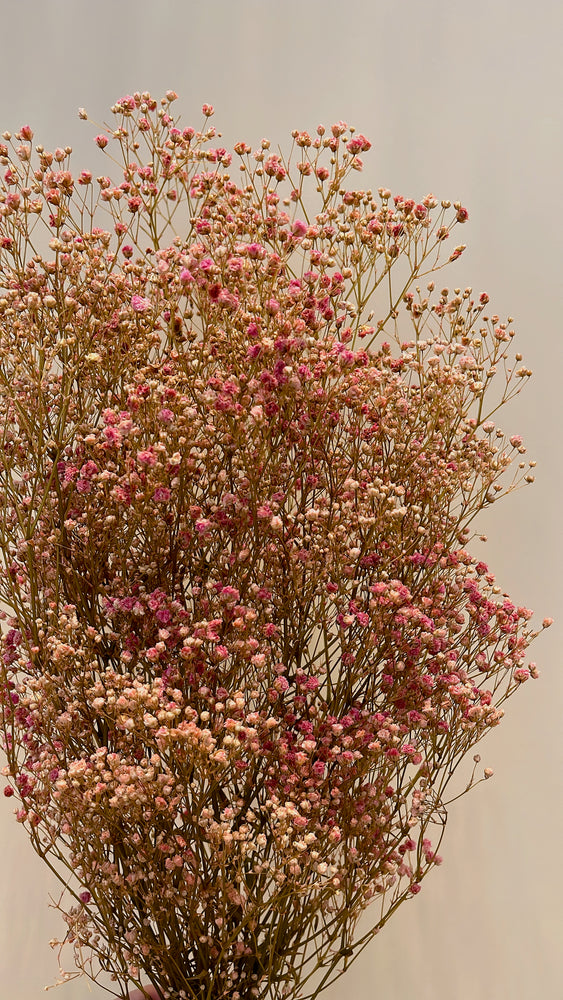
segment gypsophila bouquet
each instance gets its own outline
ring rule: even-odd
[[[25,126],[0,144],[0,526],[2,634],[1,712],[7,796],[17,797],[17,819],[67,890],[59,902],[78,969],[123,998],[134,985],[144,997],[246,1000],[265,997],[312,997],[335,980],[436,864],[455,769],[502,716],[502,704],[537,668],[525,664],[531,612],[510,602],[485,564],[467,550],[479,511],[532,476],[520,436],[507,437],[492,418],[531,374],[512,347],[513,332],[471,288],[435,291],[432,275],[463,252],[447,240],[468,215],[460,203],[412,200],[348,186],[371,143],[344,123],[294,134],[289,157],[239,142],[233,156],[220,146],[206,105],[202,130],[182,127],[171,108],[172,91],[159,104],[147,93],[124,97],[112,108],[114,124],[95,137],[118,178],[70,172],[70,147],[48,152]],[[460,791],[482,779],[477,755]],[[367,931],[354,933],[369,903],[375,915]]]

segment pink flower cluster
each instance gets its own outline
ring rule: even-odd
[[[473,519],[482,509],[532,476],[520,435],[506,436],[491,418],[531,374],[511,352],[512,326],[486,314],[488,296],[417,286],[419,268],[437,269],[443,242],[468,211],[429,195],[420,201],[345,187],[371,143],[344,123],[292,135],[301,162],[238,142],[236,180],[227,150],[212,147],[211,106],[203,106],[206,131],[178,127],[169,91],[159,106],[147,93],[124,96],[112,110],[119,124],[95,139],[99,147],[122,145],[124,180],[99,179],[99,203],[113,217],[113,233],[97,227],[86,170],[74,185],[65,150],[32,152],[29,127],[0,149],[4,173],[0,188],[0,415],[3,425],[0,599],[10,612],[1,643],[1,718],[9,796],[38,853],[57,866],[75,901],[63,914],[79,968],[95,979],[86,952],[125,990],[150,981],[144,995],[198,997],[203,979],[211,997],[263,997],[278,982],[296,996],[320,967],[329,983],[436,865],[451,781],[461,761],[502,716],[504,700],[538,670],[526,662],[531,612],[510,602],[486,564],[470,552]],[[46,223],[52,257],[20,256],[37,219]],[[373,929],[355,937],[357,920],[372,900],[379,901]],[[321,199],[316,215],[306,209],[308,176]],[[405,286],[404,267],[416,252],[420,263]]]

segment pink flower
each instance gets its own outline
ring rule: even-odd
[[[166,502],[170,499],[171,495],[171,489],[164,487],[157,487],[152,497],[158,502]]]
[[[332,135],[337,138],[343,134],[347,129],[348,127],[346,123],[342,121],[340,121],[331,126]]]
[[[112,445],[116,445],[120,444],[122,440],[122,436],[118,428],[111,426],[107,426],[104,430],[104,436],[107,442]]]
[[[292,232],[295,237],[301,237],[305,235],[307,231],[307,225],[301,219],[296,219],[292,226]]]
[[[196,529],[199,535],[203,537],[209,534],[211,530],[212,526],[212,522],[208,519],[198,519],[195,524]]]
[[[246,249],[249,257],[254,260],[259,259],[263,259],[266,254],[265,248],[259,243],[254,242],[247,245]]]
[[[73,482],[76,477],[78,473],[77,467],[69,465],[66,468],[64,472],[64,483]]]
[[[353,155],[355,155],[360,152],[368,151],[371,147],[371,143],[363,134],[356,134],[347,142],[347,151]]]
[[[139,313],[143,313],[151,309],[151,304],[150,300],[141,296],[137,295],[133,295],[131,299],[131,305],[134,311]]]
[[[126,113],[134,111],[135,107],[135,101],[134,97],[130,95],[126,95],[118,100],[116,103],[116,107],[121,111]]]
[[[108,144],[109,140],[105,135],[99,134],[101,135],[96,136],[95,141],[100,149],[104,149]]]

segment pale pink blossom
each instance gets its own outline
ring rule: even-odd
[[[138,313],[148,312],[152,307],[150,299],[143,297],[139,295],[134,295],[131,299],[131,305],[134,311]]]

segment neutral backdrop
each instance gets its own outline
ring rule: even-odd
[[[522,434],[537,465],[537,484],[510,497],[481,522],[489,537],[487,558],[515,602],[561,619],[561,594],[562,263],[563,15],[561,0],[275,0],[138,0],[126,3],[121,0],[0,0],[2,51],[0,62],[0,131],[30,123],[45,146],[72,144],[78,170],[96,160],[92,126],[77,119],[79,105],[101,123],[118,96],[147,88],[158,98],[170,87],[179,93],[185,123],[200,124],[202,102],[213,103],[225,145],[242,138],[254,145],[264,136],[284,146],[292,128],[309,129],[341,119],[354,124],[373,141],[362,182],[419,199],[429,191],[467,204],[471,220],[462,233],[468,248],[448,282],[487,291],[498,314],[514,316],[525,360],[535,377],[504,418],[503,429]],[[563,867],[560,862],[563,788],[561,624],[540,638],[533,652],[541,667],[540,681],[526,685],[509,705],[505,721],[482,747],[483,764],[494,768],[496,776],[453,807],[443,848],[444,864],[428,878],[420,895],[405,905],[326,999],[335,1000],[349,990],[359,1000],[558,1000],[563,996]],[[62,930],[58,915],[48,908],[48,896],[59,890],[12,818],[12,802],[0,800],[0,995],[15,1000],[36,1000],[58,971],[48,940]],[[60,1000],[86,1000],[107,995],[80,979],[58,989]]]

